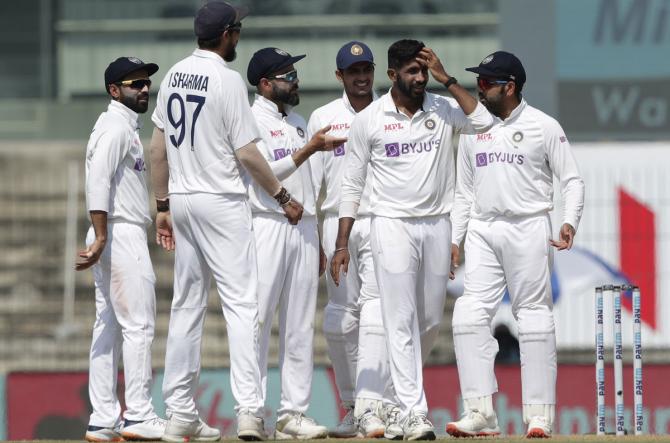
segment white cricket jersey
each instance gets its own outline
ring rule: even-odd
[[[455,169],[452,142],[453,133],[482,133],[492,126],[493,118],[480,103],[470,115],[465,115],[455,100],[426,92],[422,107],[411,118],[397,109],[389,92],[357,114],[352,124],[348,141],[350,149],[343,179],[339,217],[355,217],[365,183],[368,163],[372,177],[372,191],[370,199],[370,212],[374,215],[393,218],[408,217],[424,217],[450,213],[453,203]]]
[[[458,155],[458,172],[455,207],[452,214],[453,228],[453,243],[460,244],[466,232],[469,219],[490,220],[498,216],[513,217],[539,215],[553,210],[553,175],[559,179],[564,204],[563,221],[577,229],[582,213],[584,198],[584,185],[564,131],[556,120],[522,101],[506,120],[496,119],[496,124],[486,133],[461,137]]]
[[[318,198],[322,181],[325,180],[326,190],[326,195],[320,209],[324,212],[337,215],[339,210],[342,177],[344,173],[347,155],[349,148],[348,143],[345,143],[328,152],[318,152],[310,158],[315,189],[315,194]],[[351,105],[345,91],[343,96],[317,109],[312,113],[308,125],[308,137],[312,137],[319,130],[331,124],[331,129],[328,134],[337,137],[347,137],[353,120],[357,113]],[[371,175],[368,170],[367,178],[358,210],[359,215],[369,215],[369,201],[371,190]],[[377,98],[375,93],[372,98]]]
[[[316,210],[314,188],[312,181],[310,164],[306,160],[296,172],[296,165],[292,158],[292,154],[300,149],[307,143],[306,132],[306,123],[303,117],[292,111],[290,106],[285,106],[287,116],[279,112],[276,104],[257,94],[251,109],[262,138],[257,144],[260,153],[267,161],[276,176],[291,195],[293,199],[302,204],[304,215],[316,215]],[[251,209],[253,213],[268,212],[284,215],[284,211],[273,197],[268,194],[250,175],[243,167],[243,180],[248,190]]]
[[[169,194],[189,193],[246,194],[246,190],[240,176],[240,165],[234,151],[258,140],[259,134],[250,109],[246,86],[239,73],[230,69],[219,55],[211,51],[196,49],[192,55],[175,64],[167,73],[162,83],[158,94],[157,105],[152,117],[155,126],[164,131],[169,167]]]
[[[138,114],[119,102],[112,100],[107,110],[98,117],[87,144],[85,169],[86,181],[86,201],[88,211],[106,211],[108,222],[120,221],[146,225],[151,223],[148,201],[148,190],[146,182],[144,154],[143,147],[138,134],[139,124]]]

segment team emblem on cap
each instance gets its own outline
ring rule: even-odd
[[[492,61],[494,57],[492,53],[491,55],[490,55],[486,57],[482,60],[481,64],[487,64]]]
[[[301,127],[297,127],[297,132],[300,137],[304,137],[304,131]]]
[[[518,131],[514,133],[512,138],[513,138],[514,141],[517,142],[517,143],[522,141],[523,139],[523,133],[519,131]]]
[[[427,119],[424,124],[427,129],[431,130],[435,128],[436,124],[434,120],[432,119]]]
[[[138,64],[143,64],[143,61],[136,57],[127,57],[128,60],[133,63]]]
[[[352,55],[357,56],[363,54],[363,49],[360,45],[356,44],[355,44],[351,47],[350,51]]]
[[[289,56],[289,55],[286,51],[276,48],[275,47],[275,52],[280,55],[285,56]]]

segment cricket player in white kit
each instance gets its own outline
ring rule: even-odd
[[[245,84],[239,74],[228,67],[226,62],[233,61],[243,19],[247,11],[222,2],[208,2],[197,12],[194,25],[199,48],[168,71],[161,85],[153,121],[156,127],[152,141],[152,177],[160,211],[157,217],[158,241],[169,250],[174,245],[176,249],[174,291],[167,344],[163,390],[169,418],[163,439],[169,441],[208,441],[220,439],[220,431],[207,426],[199,417],[194,398],[200,369],[200,347],[211,277],[215,280],[227,326],[231,365],[231,388],[236,401],[238,437],[245,440],[260,440],[266,438],[263,420],[263,402],[258,359],[258,311],[256,255],[249,203],[240,172],[240,163],[268,194],[272,195],[291,223],[297,224],[303,209],[280,184],[255,146],[260,136],[249,106]],[[169,200],[163,200],[169,175]]]
[[[96,313],[90,356],[89,379],[89,395],[93,409],[84,439],[92,442],[160,439],[165,428],[165,420],[158,418],[152,405],[151,391],[152,381],[151,347],[154,335],[155,317],[155,277],[147,245],[146,226],[151,223],[148,201],[143,148],[138,132],[140,125],[138,114],[148,111],[150,78],[159,68],[155,63],[145,63],[134,57],[121,57],[110,63],[105,72],[105,88],[112,98],[106,111],[101,114],[95,124],[86,149],[86,200],[92,223],[86,237],[87,249],[79,253],[76,269],[82,270],[92,266],[95,283]],[[116,392],[119,357],[123,353],[125,387],[125,401],[124,422],[120,424],[121,406]]]
[[[443,314],[450,263],[451,226],[449,216],[452,207],[455,173],[451,138],[456,133],[477,133],[487,131],[493,125],[493,118],[455,79],[447,74],[437,56],[420,42],[413,40],[401,40],[390,46],[388,53],[389,65],[388,74],[393,84],[389,92],[360,112],[353,121],[349,136],[348,161],[342,183],[339,228],[331,270],[335,284],[339,283],[340,266],[346,273],[349,259],[348,241],[365,184],[369,165],[372,184],[370,207],[372,218],[370,232],[375,269],[380,292],[384,328],[386,332],[393,384],[398,398],[405,440],[435,439],[434,429],[427,417],[427,404],[423,387],[422,366],[434,343]],[[429,69],[436,80],[445,85],[455,100],[425,92]]]
[[[258,263],[258,293],[260,336],[260,365],[263,401],[267,399],[267,381],[268,353],[274,314],[279,309],[279,365],[281,380],[281,395],[274,438],[279,439],[307,439],[326,438],[328,430],[306,415],[311,395],[313,367],[313,341],[318,279],[325,269],[326,261],[320,249],[316,217],[316,197],[308,158],[316,152],[343,144],[347,138],[333,138],[325,135],[329,128],[320,128],[308,142],[305,119],[293,111],[293,107],[299,104],[298,73],[293,64],[306,56],[292,56],[281,49],[270,47],[255,52],[248,65],[247,78],[250,84],[256,87],[256,96],[251,109],[261,134],[258,148],[284,186],[304,207],[303,217],[297,225],[290,224],[274,200],[244,173],[243,178],[249,193]]]
[[[357,220],[352,230],[349,245],[351,261],[350,270],[337,287],[328,273],[326,281],[329,300],[324,312],[324,331],[339,393],[346,413],[341,423],[329,433],[331,437],[350,438],[360,434],[367,438],[382,437],[402,439],[403,433],[397,422],[398,411],[392,386],[378,290],[370,245],[370,226],[369,197],[371,186],[367,182],[359,208]],[[315,110],[310,117],[308,133],[314,133],[324,126],[330,125],[334,134],[347,136],[354,117],[377,98],[373,88],[375,64],[372,52],[368,46],[358,41],[351,41],[341,47],[336,56],[336,77],[343,85],[344,91],[341,97]],[[326,195],[321,207],[324,214],[323,229],[324,250],[327,257],[333,257],[337,233],[341,185],[349,148],[346,142],[331,152],[319,153],[311,158],[317,196],[324,179]]]
[[[518,324],[521,367],[523,418],[528,427],[526,437],[545,438],[551,436],[556,402],[556,349],[551,290],[552,245],[560,250],[570,248],[582,213],[584,197],[584,186],[565,134],[557,121],[527,104],[520,94],[527,75],[519,59],[509,52],[499,51],[485,57],[478,67],[466,69],[477,74],[480,100],[497,118],[494,127],[484,134],[461,137],[458,154],[458,173],[455,205],[452,213],[453,229],[452,260],[458,264],[459,246],[465,236],[465,267],[464,294],[457,300],[453,314],[453,331],[464,410],[461,420],[447,424],[447,432],[454,436],[482,436],[500,434],[491,394],[498,392],[493,363],[499,347],[491,332],[491,320],[508,288],[513,312]],[[553,241],[549,213],[553,208],[553,175],[559,180],[564,206],[563,220],[558,241]]]

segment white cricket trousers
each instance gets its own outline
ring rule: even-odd
[[[260,417],[262,406],[260,374],[257,358],[258,350],[258,310],[256,253],[252,229],[251,214],[246,196],[198,193],[194,194],[171,194],[170,202],[175,240],[175,263],[174,290],[166,349],[163,391],[169,416],[184,421],[196,421],[199,417],[194,398],[196,392],[201,365],[201,343],[211,277],[215,281],[226,323],[231,365],[230,369],[231,389],[236,402],[236,411],[246,409]]]
[[[319,263],[319,240],[315,216],[304,216],[297,225],[291,225],[283,214],[253,213],[253,222],[258,262],[258,295],[260,338],[260,351],[259,358],[264,402],[267,398],[267,382],[268,354],[274,315],[278,307],[279,327],[279,365],[281,385],[280,403],[277,416],[290,412],[306,412],[309,406],[312,385],[314,324],[317,294]]]
[[[498,217],[492,221],[470,220],[465,245],[465,267],[464,294],[456,300],[452,324],[462,397],[466,399],[492,395],[498,388],[494,372],[494,361],[499,347],[491,332],[491,321],[496,312],[503,297],[506,287],[509,291],[513,314],[518,324],[521,365],[522,401],[523,405],[538,404],[542,405],[555,404],[556,364],[556,347],[550,274],[553,252],[549,242],[551,235],[551,222],[548,215],[512,218]]]
[[[379,292],[370,243],[370,233],[371,217],[362,215],[355,222],[349,238],[350,261],[347,275],[341,274],[340,285],[335,285],[329,272],[326,272],[326,284],[329,300],[324,312],[324,332],[328,345],[328,350],[341,400],[346,407],[353,407],[356,398],[379,400],[396,403],[392,385],[385,334],[383,326]],[[334,253],[339,221],[337,214],[326,214],[323,225],[323,249],[329,261],[328,270]]]
[[[120,420],[121,408],[117,394],[117,379],[119,358],[123,355],[126,409],[123,418],[135,421],[143,421],[156,417],[152,404],[151,392],[152,378],[151,349],[154,333],[156,311],[154,286],[155,277],[149,254],[145,227],[137,224],[113,222],[107,224],[108,236],[107,243],[98,263],[92,267],[95,284],[96,317],[93,329],[90,356],[89,379],[89,396],[93,410],[88,425],[114,428]],[[89,246],[95,241],[95,234],[92,227],[88,231],[86,241]]]
[[[437,337],[443,316],[450,265],[451,226],[449,214],[436,216],[412,218],[388,218],[376,216],[372,217],[371,232],[372,249],[377,279],[380,291],[384,328],[387,335],[387,346],[389,353],[393,383],[403,419],[412,411],[426,413],[428,409],[423,387],[422,366],[429,354]]]

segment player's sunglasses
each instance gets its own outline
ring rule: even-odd
[[[227,27],[223,30],[228,31],[240,31],[242,26],[242,23],[240,22],[236,22],[225,26]]]
[[[477,77],[477,84],[480,89],[484,91],[485,91],[495,86],[507,84],[510,80],[505,80],[487,79],[479,77]]]
[[[283,74],[276,75],[272,76],[266,78],[269,80],[276,79],[281,80],[292,83],[298,80],[298,75],[296,70],[294,70]]]
[[[120,86],[125,86],[129,87],[133,89],[142,90],[145,86],[149,89],[152,83],[150,79],[137,79],[133,80],[125,80],[114,83]]]

